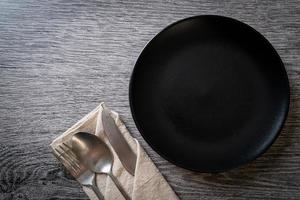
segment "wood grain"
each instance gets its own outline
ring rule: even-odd
[[[105,101],[109,106],[120,113],[122,118],[134,136],[138,139],[179,196],[184,200],[201,199],[300,199],[300,49],[300,1],[293,0],[260,1],[256,0],[218,1],[201,0],[187,1],[168,0],[142,1],[135,0],[131,1],[59,0],[46,1],[28,0],[19,0],[13,1],[1,0],[0,5],[0,162],[0,199],[27,199],[31,200],[48,199],[88,199],[74,179],[64,171],[50,152],[49,145],[51,141],[101,102]],[[289,74],[291,89],[291,105],[289,117],[282,133],[275,143],[263,156],[247,165],[225,173],[213,174],[199,174],[176,167],[163,159],[154,152],[141,137],[134,124],[130,112],[128,100],[128,86],[131,71],[138,56],[145,44],[166,25],[183,18],[203,14],[218,14],[236,18],[251,25],[263,34],[275,47],[283,60]]]

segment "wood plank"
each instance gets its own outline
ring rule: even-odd
[[[300,103],[300,49],[300,4],[298,0],[283,1],[279,0],[271,1],[242,0],[214,1],[203,0],[181,1],[174,0],[162,1],[116,1],[77,0],[71,1],[62,0],[44,1],[31,0],[19,1],[4,1],[0,2],[0,143],[0,199],[87,199],[87,197],[70,175],[66,174],[51,153],[48,145],[51,141],[101,102],[105,101],[109,106],[120,113],[122,118],[132,133],[141,143],[160,170],[180,197],[187,200],[202,199],[300,199]],[[128,98],[128,86],[131,72],[138,56],[145,44],[166,25],[183,18],[201,14],[218,14],[236,18],[251,25],[263,34],[275,47],[285,63],[291,83],[291,107],[289,117],[282,133],[273,146],[261,157],[248,165],[225,173],[213,174],[200,174],[179,168],[164,160],[153,151],[142,138],[134,125],[130,112]]]

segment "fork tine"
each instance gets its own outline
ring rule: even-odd
[[[77,157],[70,146],[69,147],[66,143],[62,143],[61,148],[64,146],[64,150],[66,147],[67,151],[66,149],[65,152],[69,152],[69,154],[74,160],[75,161],[78,163],[79,163],[79,161]]]
[[[70,171],[73,176],[75,175],[76,176],[79,174],[80,170],[80,166],[76,163],[75,162],[65,150],[66,149],[64,149],[59,145],[58,147],[62,148],[61,149],[60,151],[57,147],[56,150],[59,153],[60,157],[59,155],[60,160],[61,160],[68,166],[66,166],[69,171]]]
[[[60,144],[60,148],[63,149],[64,152],[72,162],[77,168],[80,168],[79,161],[77,158],[77,157],[73,152],[71,148],[71,146],[70,148],[67,144],[63,143],[62,144],[61,146]]]
[[[80,167],[78,163],[77,164],[77,160],[73,159],[70,153],[71,152],[66,151],[61,145],[60,148],[61,148],[63,152],[62,155],[64,158],[65,159],[69,162],[72,167],[77,171],[78,170],[80,170]]]
[[[67,169],[70,172],[72,176],[77,177],[77,173],[78,174],[76,170],[76,169],[73,168],[73,167],[67,159],[66,161],[66,159],[63,155],[63,151],[62,153],[59,149],[55,148],[55,150],[59,155],[56,156],[62,163]]]
[[[59,154],[59,158],[65,162],[70,166],[75,169],[71,164],[71,160],[69,159],[68,158],[65,154],[67,153],[63,150],[58,148],[56,148],[56,150]],[[60,147],[59,145],[58,147]]]

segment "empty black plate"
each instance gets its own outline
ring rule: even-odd
[[[135,123],[144,138],[162,157],[179,166],[196,171],[209,172],[223,171],[251,161],[264,152],[273,142],[280,132],[288,112],[289,102],[289,85],[287,75],[283,64],[278,54],[272,46],[262,35],[246,24],[230,18],[218,16],[198,16],[179,21],[167,27],[152,39],[144,49],[138,59],[134,68],[131,79],[129,92],[131,109]]]

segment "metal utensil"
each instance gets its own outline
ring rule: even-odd
[[[110,112],[105,106],[101,106],[103,107],[102,116],[102,120],[105,133],[107,135],[108,139],[114,150],[118,156],[119,159],[124,167],[130,174],[134,176],[135,169],[137,157],[128,144],[124,137],[115,123],[115,120],[111,117]]]
[[[110,150],[107,145],[103,142],[96,136],[92,134],[84,132],[80,132],[75,134],[72,138],[72,148],[79,159],[86,166],[92,171],[96,173],[105,174],[109,176],[115,184],[126,200],[130,200],[130,198],[122,187],[117,179],[113,176],[112,172],[113,160],[113,156]]]
[[[104,198],[97,186],[96,179],[96,174],[90,170],[85,168],[79,161],[76,157],[76,156],[72,151],[72,150],[69,146],[64,143],[63,143],[54,149],[59,154],[54,154],[64,165],[74,178],[82,185],[91,188],[94,192],[98,198],[100,200],[104,200]]]

